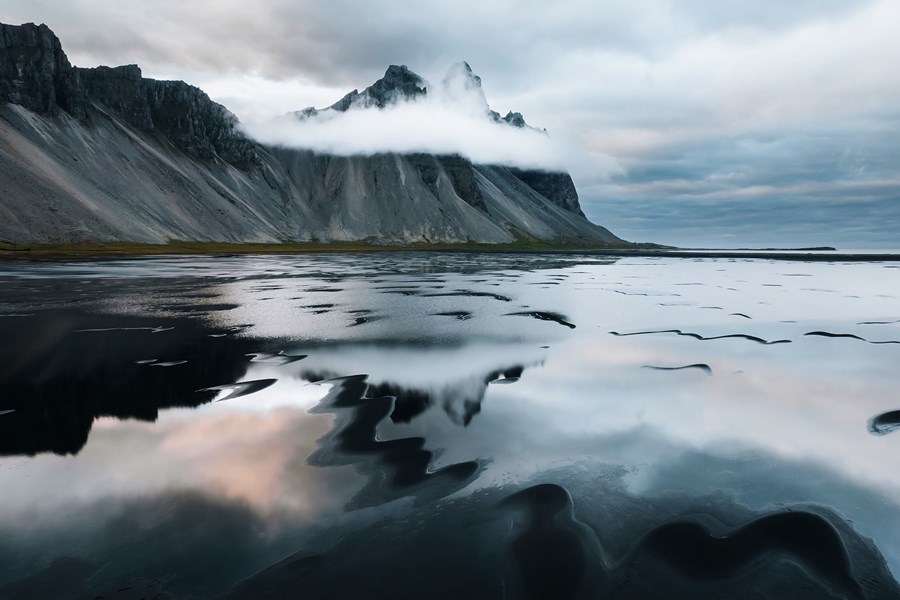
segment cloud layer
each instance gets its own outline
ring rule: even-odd
[[[625,0],[540,2],[506,0],[465,6],[446,0],[423,4],[405,0],[374,4],[355,1],[270,0],[260,7],[228,0],[215,3],[138,0],[113,6],[99,0],[6,0],[0,12],[3,22],[45,21],[60,35],[72,61],[80,65],[138,62],[149,76],[183,78],[208,90],[245,120],[268,117],[313,104],[321,106],[378,78],[388,64],[405,64],[422,73],[436,73],[457,60],[467,59],[481,76],[492,105],[502,113],[513,109],[551,132],[554,143],[578,149],[584,160],[570,164],[588,216],[628,238],[697,245],[737,239],[736,244],[803,243],[867,246],[895,244],[900,237],[900,187],[897,182],[900,80],[899,4],[893,0],[762,0],[752,3],[735,0]]]
[[[490,119],[488,103],[478,81],[472,75],[467,66],[456,64],[437,86],[423,81],[428,93],[411,98],[395,96],[392,102],[382,108],[361,103],[344,112],[328,109],[301,116],[291,113],[274,119],[249,121],[242,126],[248,135],[265,144],[312,150],[321,153],[344,155],[370,155],[380,153],[413,153],[456,154],[464,156],[479,164],[499,164],[551,170],[567,170],[584,161],[584,154],[554,141],[546,132],[530,127],[519,127]]]

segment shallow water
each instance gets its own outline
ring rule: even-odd
[[[156,258],[66,263],[5,263],[0,272],[0,598],[155,597],[387,598],[900,597],[900,484],[896,464],[900,430],[900,278],[895,263],[810,263],[757,260],[402,253],[395,254]]]

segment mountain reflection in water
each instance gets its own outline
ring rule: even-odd
[[[900,598],[893,573],[900,572],[900,485],[892,458],[900,405],[895,395],[900,333],[896,304],[900,284],[882,264],[778,263],[761,260],[600,259],[586,256],[401,254],[165,258],[44,264],[5,263],[0,275],[0,597],[5,598],[713,598]]]

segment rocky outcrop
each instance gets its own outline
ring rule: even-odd
[[[509,111],[506,116],[501,119],[508,124],[519,128],[523,128],[527,127],[527,125],[522,114],[518,112]]]
[[[63,51],[59,40],[47,26],[30,23],[20,26],[0,24],[0,100],[23,106],[37,113],[55,116],[62,110],[77,117],[83,117],[85,113],[85,101],[77,71],[73,69]]]
[[[237,118],[223,106],[214,102],[200,89],[180,81],[161,81],[144,78],[137,64],[117,67],[101,67],[77,70],[86,96],[90,101],[113,110],[131,126],[147,132],[157,132],[168,138],[177,147],[194,157],[206,160],[220,159],[242,167],[258,164],[259,158],[254,144],[236,130]]]
[[[345,113],[352,106],[366,108],[371,107],[384,108],[393,102],[413,99],[426,94],[426,82],[418,75],[408,69],[406,65],[391,65],[387,70],[384,76],[360,93],[355,89],[328,108]]]
[[[313,118],[318,115],[318,110],[314,107],[308,107],[298,111],[294,111],[288,114],[299,120]]]
[[[154,125],[149,104],[146,97],[145,82],[140,68],[135,64],[115,67],[102,66],[88,69],[77,69],[81,82],[87,96],[96,102],[115,112],[129,124],[143,131],[153,131]]]
[[[464,201],[471,206],[483,211],[487,210],[484,195],[478,183],[475,169],[471,162],[461,156],[442,156],[437,159],[448,174],[455,193]]]
[[[584,214],[580,206],[577,191],[570,174],[562,172],[551,172],[535,170],[526,170],[511,168],[512,173],[537,192],[558,206],[583,217]]]
[[[0,25],[0,99],[19,105],[39,114],[57,116],[61,110],[78,119],[86,119],[88,103],[95,103],[113,111],[130,125],[146,132],[155,131],[166,137],[177,147],[194,157],[209,160],[218,158],[237,165],[248,166],[259,162],[255,145],[235,130],[236,117],[197,88],[179,81],[159,81],[143,78],[137,65],[84,69],[71,66],[58,39],[46,25],[25,24],[21,26]]]
[[[239,242],[369,241],[374,243],[457,242],[509,243],[518,240],[539,240],[561,244],[622,245],[623,241],[583,217],[572,180],[566,173],[547,173],[476,164],[461,156],[381,154],[372,156],[328,156],[309,151],[261,146],[236,130],[237,118],[199,89],[182,82],[145,79],[138,66],[79,68],[70,65],[56,37],[46,26],[29,24],[21,26],[0,25],[0,242],[47,243],[102,241],[164,243],[170,240]],[[377,108],[427,95],[427,82],[404,66],[391,66],[383,77],[361,92],[353,91],[330,108],[339,111],[355,106]],[[480,79],[463,63],[456,85],[480,87]],[[322,112],[310,107],[293,114],[297,118],[314,118]],[[519,126],[513,112],[497,126]]]

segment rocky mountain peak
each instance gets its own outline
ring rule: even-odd
[[[528,127],[527,123],[526,123],[522,114],[518,112],[509,111],[506,116],[503,117],[502,120],[511,125],[518,128],[523,128]]]
[[[482,79],[474,73],[467,61],[462,61],[451,66],[445,78],[445,81],[452,79],[458,79],[466,84],[467,88],[472,89],[482,87]]]
[[[354,89],[339,100],[327,108],[341,112],[344,112],[357,103],[359,98],[359,93],[357,89]],[[311,115],[303,115],[307,117]]]
[[[0,219],[0,238],[52,242],[112,240],[163,243],[170,239],[251,242],[380,240],[391,244],[418,241],[507,243],[522,239],[604,244],[622,241],[583,218],[573,182],[567,173],[517,169],[500,165],[476,164],[462,155],[392,153],[344,156],[255,142],[240,133],[235,116],[196,87],[180,81],[146,79],[137,65],[76,68],[69,63],[56,36],[44,25],[0,26],[0,146],[13,150],[0,152],[0,193],[7,218]],[[430,88],[426,81],[403,65],[390,65],[383,77],[361,92],[354,90],[333,107],[343,111],[355,105],[379,109],[416,100],[417,108],[446,110],[456,94],[463,111],[493,127],[519,126],[521,115],[512,112],[503,118],[488,109],[479,78],[465,62],[453,66],[442,87]],[[311,107],[292,113],[299,120],[313,119],[321,112]]]
[[[362,94],[367,96],[380,108],[392,101],[399,98],[406,100],[413,99],[427,93],[427,82],[417,74],[408,69],[406,65],[390,65],[386,71],[384,76],[369,87]]]
[[[484,112],[491,120],[497,123],[504,123],[519,128],[530,128],[521,113],[510,111],[502,118],[499,113],[490,109],[482,88],[482,79],[474,73],[470,65],[465,61],[452,65],[443,81],[444,90],[451,99],[456,102],[468,104],[480,112]]]
[[[382,109],[389,105],[425,96],[429,85],[427,81],[404,65],[391,65],[387,69],[383,77],[362,91],[355,89],[327,108],[344,113],[352,107],[361,108],[377,108]],[[521,113],[510,111],[504,116],[490,108],[483,90],[481,77],[477,75],[465,60],[451,66],[441,83],[440,91],[455,105],[473,114],[484,115],[497,124],[508,125],[518,128],[530,128]],[[300,111],[287,113],[300,121],[316,117],[320,112],[311,106]]]
[[[287,114],[298,120],[303,120],[307,119],[312,118],[318,115],[319,111],[313,106],[310,106],[303,109],[297,111],[293,111]]]
[[[352,106],[383,108],[388,105],[396,102],[414,99],[427,93],[427,82],[417,74],[412,71],[405,65],[390,65],[382,78],[378,80],[368,87],[361,93],[356,89],[328,108],[342,112],[346,111]]]
[[[464,61],[455,64],[449,69],[442,82],[444,91],[449,99],[475,113],[490,115],[490,109],[482,88],[482,79],[474,73],[469,64]]]

